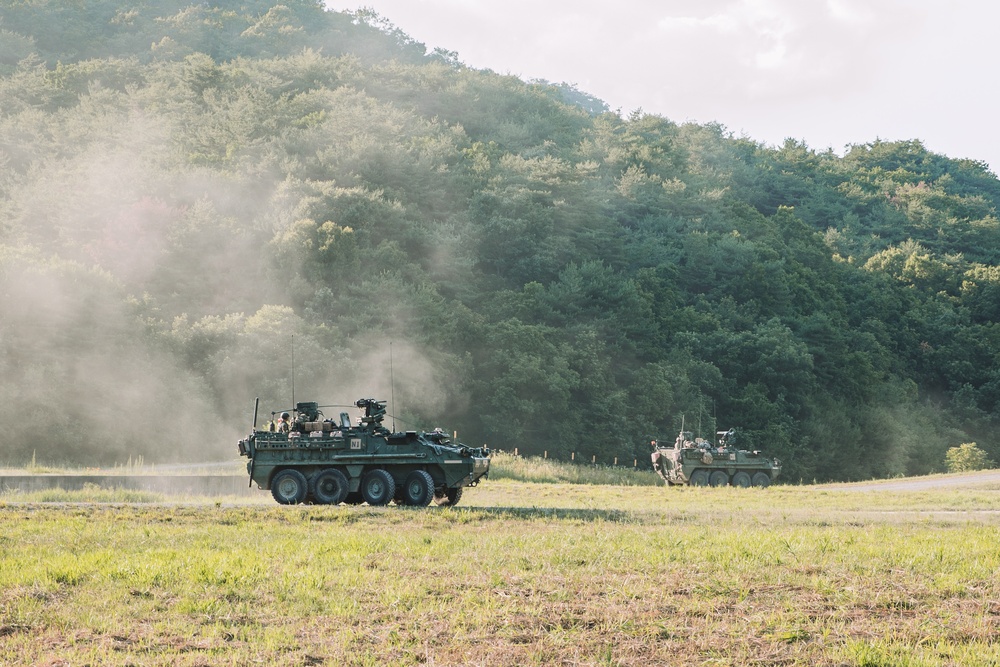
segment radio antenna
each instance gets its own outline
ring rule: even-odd
[[[294,334],[292,334],[291,339],[291,400],[293,411],[295,411],[295,369],[294,346]]]
[[[394,389],[393,366],[392,341],[389,342],[390,353],[390,398],[392,405],[392,429],[395,433],[395,416]]]
[[[702,417],[704,410],[703,401],[700,396],[699,400],[698,423],[698,433],[699,438],[702,432]]]

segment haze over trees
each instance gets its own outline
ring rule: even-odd
[[[230,458],[237,435],[249,428],[254,395],[267,410],[290,407],[293,379],[296,400],[351,402],[360,397],[390,398],[398,428],[446,427],[466,442],[550,456],[648,461],[649,439],[688,430],[742,427],[746,442],[784,460],[784,480],[853,479],[944,471],[948,449],[970,441],[998,461],[1000,413],[1000,182],[983,163],[931,154],[918,140],[855,145],[843,157],[793,141],[772,148],[713,125],[680,124],[640,112],[624,116],[572,85],[528,81],[465,67],[453,53],[427,50],[376,14],[331,12],[311,0],[139,4],[0,1],[0,420],[8,434],[1,459],[105,464],[141,454],[148,462]]]

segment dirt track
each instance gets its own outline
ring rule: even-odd
[[[928,489],[952,487],[957,488],[1000,486],[1000,470],[987,470],[982,472],[900,479],[857,483],[829,484],[818,485],[814,488],[821,489],[844,491],[912,491]]]

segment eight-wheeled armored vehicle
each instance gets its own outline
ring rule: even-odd
[[[780,460],[766,457],[760,451],[747,451],[736,446],[737,434],[732,430],[717,433],[718,443],[714,445],[701,438],[692,438],[692,432],[681,431],[675,441],[669,444],[656,440],[651,441],[653,447],[652,462],[654,470],[663,478],[667,485],[717,486],[766,487],[777,477],[781,469]]]
[[[354,425],[348,412],[341,412],[338,420],[326,419],[316,402],[297,403],[292,417],[285,412],[277,423],[264,430],[256,429],[257,406],[255,402],[254,428],[250,435],[238,443],[239,454],[249,458],[247,469],[252,483],[269,490],[276,501],[283,504],[315,503],[384,505],[394,500],[398,504],[425,506],[433,501],[440,505],[457,505],[465,487],[476,485],[488,476],[490,464],[489,448],[472,448],[453,441],[439,430],[428,432],[391,432],[382,425],[387,402],[360,398],[354,405],[365,412]]]

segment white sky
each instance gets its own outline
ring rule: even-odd
[[[842,153],[845,145],[884,140],[920,139],[929,150],[953,157],[987,161],[995,174],[1000,168],[1000,136],[995,125],[1000,94],[996,31],[1000,21],[1000,2],[991,0],[642,0],[326,0],[327,7],[337,10],[373,9],[430,50],[438,47],[458,53],[459,60],[470,67],[576,85],[626,115],[637,108],[680,122],[720,122],[731,132],[774,145],[789,137],[805,141],[811,148]]]

